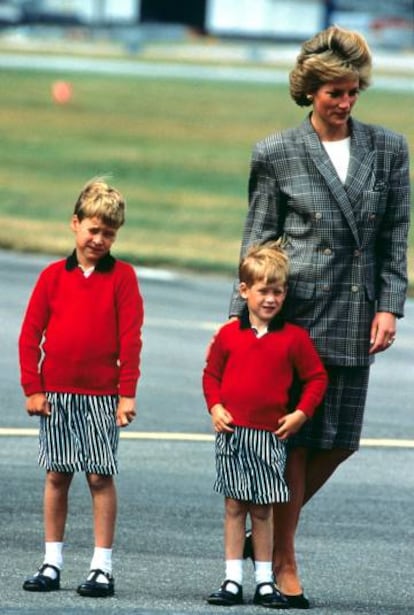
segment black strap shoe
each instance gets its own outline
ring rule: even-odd
[[[290,607],[289,603],[286,597],[275,587],[273,583],[268,582],[264,582],[257,585],[253,601],[254,604],[269,608],[278,609],[286,609]],[[269,591],[262,593],[261,590],[266,587]]]
[[[99,569],[91,570],[86,581],[78,586],[77,591],[81,596],[92,597],[106,597],[114,595],[114,578],[109,574]],[[96,580],[102,575],[107,580],[101,581]]]
[[[242,586],[234,581],[227,579],[222,584],[220,588],[215,592],[208,596],[207,601],[209,604],[221,606],[230,606],[243,604],[243,595]],[[237,588],[237,594],[225,588],[230,584],[234,584]]]
[[[46,592],[58,590],[60,589],[60,570],[56,566],[46,563],[41,566],[36,574],[26,579],[23,584],[23,589],[27,591],[40,592]],[[57,576],[53,579],[49,576],[43,574],[47,568],[51,568],[55,571]]]

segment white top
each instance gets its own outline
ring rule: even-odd
[[[336,141],[321,141],[332,162],[342,183],[344,184],[347,175],[350,157],[350,137]]]

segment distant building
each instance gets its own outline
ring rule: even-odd
[[[397,48],[414,48],[414,0],[118,0],[11,0],[7,1],[0,0],[0,24],[3,14],[3,23],[8,19],[11,26],[18,21],[50,23],[80,23],[92,26],[105,26],[122,25],[131,26],[147,24],[171,24],[189,27],[199,32],[215,36],[283,40],[302,40],[324,27],[332,23],[358,30],[364,34],[370,43]]]

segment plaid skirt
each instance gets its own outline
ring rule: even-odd
[[[216,458],[216,479],[214,485],[214,490],[229,498],[259,504],[270,504],[276,502],[289,502],[289,491],[284,476],[286,460],[286,444],[278,439],[276,435],[272,432],[236,426],[233,433],[221,432],[216,434],[215,446]]]
[[[105,395],[101,396],[59,393],[47,393],[47,398],[51,406],[51,416],[40,418],[39,449],[39,465],[49,471],[68,473],[83,471],[87,473],[103,475],[113,475],[118,472],[117,459],[117,450],[119,438],[119,429],[116,425],[116,411],[118,400],[117,396]]]
[[[288,447],[303,447],[317,449],[329,449],[340,448],[353,451],[358,450],[360,442],[369,378],[369,367],[357,367],[325,366],[328,373],[329,382],[327,391],[324,400],[312,419],[306,423],[296,435],[289,439]]]

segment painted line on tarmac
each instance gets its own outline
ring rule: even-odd
[[[149,432],[127,431],[120,431],[120,438],[127,440],[155,440],[174,441],[207,442],[212,442],[215,438],[214,434],[203,434],[180,432]],[[414,448],[414,440],[406,439],[367,438],[366,438],[361,438],[361,447],[396,448]],[[38,436],[38,429],[34,428],[0,428],[0,437],[34,437]]]

